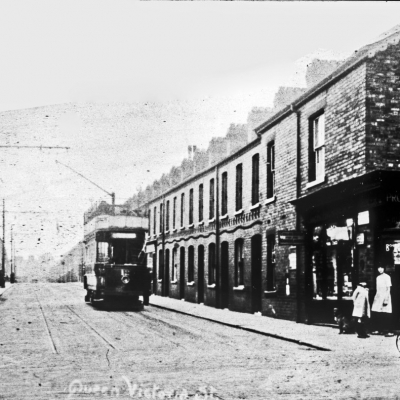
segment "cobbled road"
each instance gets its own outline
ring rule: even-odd
[[[0,399],[146,399],[321,399],[400,398],[400,355],[372,351],[361,355],[345,351],[326,352],[263,336],[150,306],[140,311],[95,308],[83,302],[84,290],[79,284],[16,284],[0,297]]]

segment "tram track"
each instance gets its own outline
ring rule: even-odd
[[[68,306],[64,306],[79,319],[88,329],[92,334],[94,336],[101,339],[101,342],[111,349],[119,351],[120,350],[116,344],[112,343],[112,341],[106,338],[107,337],[103,334],[91,324],[89,323],[78,314],[72,307],[67,305]]]
[[[39,307],[42,316],[46,327],[46,331],[51,345],[52,352],[55,354],[59,354],[59,352],[56,345],[52,334],[50,329],[48,321],[46,317],[42,306],[38,296],[35,289],[35,294]]]

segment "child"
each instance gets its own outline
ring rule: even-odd
[[[366,282],[360,282],[357,287],[352,296],[354,307],[353,311],[352,316],[356,318],[357,322],[357,328],[358,338],[368,338],[365,325],[367,318],[370,318],[370,306],[368,297],[369,293]]]

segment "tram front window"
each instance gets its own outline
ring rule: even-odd
[[[141,248],[135,245],[134,241],[130,240],[118,239],[120,240],[113,240],[111,244],[112,262],[118,264],[134,264],[138,263],[138,255],[141,250]]]

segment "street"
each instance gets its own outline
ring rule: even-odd
[[[103,310],[84,303],[84,291],[80,284],[37,284],[14,284],[0,299],[1,324],[0,329],[0,399],[30,399],[143,398],[211,399],[336,398],[397,398],[399,394],[399,372],[400,360],[398,354],[389,355],[372,348],[370,352],[323,351],[221,325],[216,323],[150,306],[141,311],[117,310]]]

